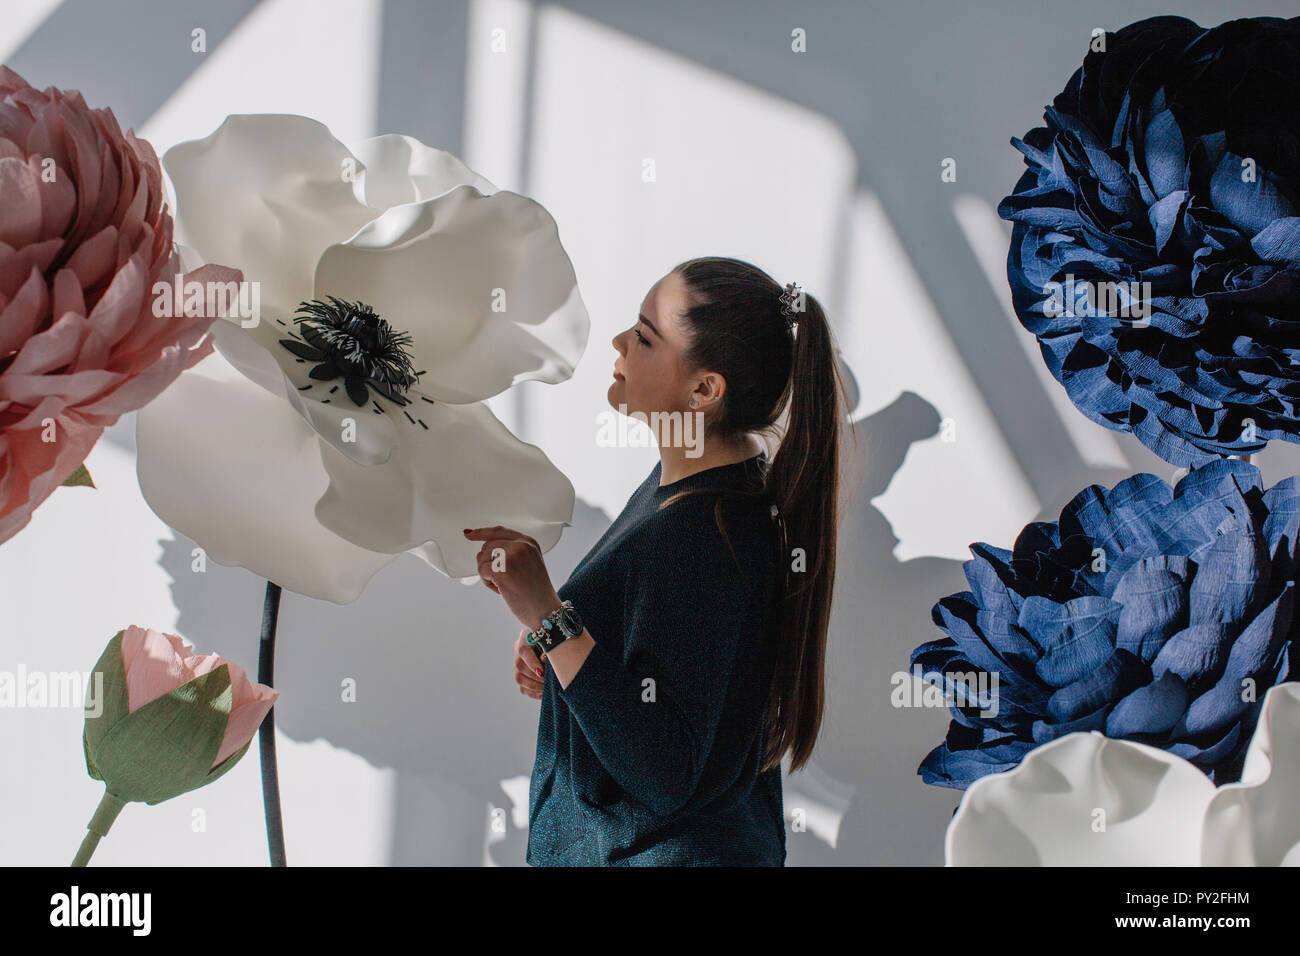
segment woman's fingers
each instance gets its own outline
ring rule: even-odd
[[[533,669],[540,678],[542,666],[541,661],[545,657],[539,658],[533,646],[526,641],[528,630],[524,628],[520,633],[515,645],[516,659],[522,659],[524,663]]]
[[[542,679],[538,678],[532,672],[521,669],[516,669],[515,674],[515,680],[521,690],[532,695],[540,696],[544,686]]]
[[[536,699],[541,699],[544,683],[544,674],[541,663],[533,649],[526,641],[527,628],[520,632],[515,645],[514,666],[514,678],[522,693]]]
[[[543,690],[543,679],[537,675],[535,671],[521,660],[517,658],[514,671],[514,678],[522,693],[540,698]]]
[[[490,539],[521,540],[536,544],[535,539],[528,535],[514,529],[498,526],[490,526],[472,529],[464,529],[464,534],[467,539],[485,541]]]

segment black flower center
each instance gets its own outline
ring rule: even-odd
[[[300,359],[317,363],[309,373],[309,377],[322,383],[341,378],[347,395],[357,407],[366,407],[372,390],[400,407],[411,403],[405,394],[423,373],[414,371],[408,350],[411,340],[410,333],[395,330],[369,306],[360,302],[348,302],[329,295],[328,302],[317,300],[300,303],[294,322],[299,326],[301,337],[281,339],[279,343]]]

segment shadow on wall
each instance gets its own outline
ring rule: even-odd
[[[941,417],[932,404],[909,390],[882,409],[854,423],[853,438],[845,441],[845,482],[828,653],[827,712],[813,760],[828,789],[843,795],[834,847],[811,833],[788,832],[788,865],[942,865],[943,832],[961,794],[923,784],[915,770],[927,752],[941,741],[949,719],[947,709],[895,708],[891,702],[891,675],[907,671],[912,648],[941,636],[930,620],[930,609],[941,596],[966,587],[960,561],[931,557],[900,561],[893,554],[898,541],[887,519],[871,502],[885,492],[912,444],[938,435]],[[788,816],[804,796],[803,774],[788,776],[785,790]]]
[[[376,577],[358,602],[342,607],[285,592],[276,646],[277,728],[295,740],[325,739],[397,774],[392,861],[395,865],[480,865],[490,825],[487,807],[512,808],[500,781],[529,775],[534,757],[537,703],[520,695],[512,677],[512,647],[520,629],[499,597],[480,585],[464,586],[438,574],[416,559],[404,555]],[[848,797],[834,846],[814,831],[788,833],[788,865],[942,864],[942,835],[959,794],[922,784],[915,768],[945,732],[948,711],[896,709],[890,704],[890,674],[907,670],[911,648],[938,635],[928,616],[934,601],[965,586],[959,561],[929,558],[898,562],[892,554],[898,539],[870,499],[884,492],[911,444],[936,435],[940,417],[932,405],[912,393],[904,393],[893,404],[855,424],[857,458],[847,472],[866,481],[859,487],[846,487],[830,645],[827,717],[810,772],[795,773],[786,783],[787,816],[806,803],[814,781]],[[246,571],[209,563],[203,575],[191,572],[191,540],[164,541],[161,563],[171,578],[180,631],[199,647],[217,647],[238,660],[255,661],[264,583]],[[609,525],[608,515],[579,501],[571,527],[546,557],[558,587]],[[491,845],[492,860],[501,865],[523,865],[526,837],[506,812],[506,838]],[[355,702],[344,702],[344,686],[355,681]]]

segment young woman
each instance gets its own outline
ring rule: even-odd
[[[523,693],[541,700],[536,761],[530,784],[528,863],[535,865],[784,865],[785,832],[780,763],[788,751],[793,771],[809,760],[823,716],[825,646],[835,567],[840,431],[846,414],[831,332],[818,301],[743,261],[711,257],[682,262],[650,288],[635,324],[612,340],[618,355],[607,399],[619,412],[698,414],[704,425],[702,452],[688,430],[656,434],[661,459],[606,532],[556,593],[535,540],[505,527],[466,529],[467,537],[484,542],[478,558],[480,575],[526,627],[515,644],[514,677]],[[770,462],[763,440],[774,440],[785,411],[789,419]]]

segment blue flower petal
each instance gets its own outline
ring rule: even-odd
[[[1205,546],[1192,554],[1197,566],[1189,591],[1189,625],[1222,625],[1222,630],[1235,632],[1240,622],[1254,612],[1271,581],[1271,570],[1267,555],[1266,542],[1262,534],[1251,531],[1243,533],[1221,533]]]
[[[1183,187],[1186,181],[1186,156],[1183,136],[1173,113],[1166,108],[1153,114],[1147,124],[1144,140],[1146,166],[1152,186],[1157,196],[1163,199]]]
[[[1123,649],[1116,649],[1105,662],[1073,683],[1057,689],[1048,700],[1046,710],[1053,723],[1069,722],[1094,712],[1128,694],[1148,682],[1151,676],[1150,669],[1134,655]]]
[[[1191,575],[1188,559],[1182,556],[1156,556],[1143,558],[1124,573],[1110,598],[1123,606],[1116,629],[1116,646],[1125,649],[1149,665],[1169,638],[1187,625],[1188,615],[1187,582]]]
[[[1230,757],[1242,742],[1242,727],[1239,723],[1233,725],[1222,737],[1205,744],[1188,741],[1175,743],[1166,748],[1171,753],[1197,765],[1204,769]]]
[[[948,597],[938,602],[932,610],[933,619],[950,637],[966,660],[985,671],[996,672],[1006,669],[1007,663],[997,650],[989,646],[984,637],[973,625],[977,609],[968,602]]]
[[[963,790],[980,777],[1009,770],[1018,765],[1026,753],[1035,746],[1028,741],[1011,743],[988,749],[966,749],[952,750],[945,744],[936,747],[927,756],[917,770],[926,784]]]
[[[1222,671],[1228,655],[1230,640],[1225,626],[1216,622],[1192,625],[1171,636],[1163,646],[1151,665],[1152,673],[1158,677],[1166,672],[1175,673],[1194,688],[1204,686],[1210,681],[1217,678]]]
[[[1020,628],[1027,633],[1041,635],[1039,641],[1045,653],[1036,666],[1037,675],[1054,688],[1078,681],[1084,674],[1104,663],[1114,651],[1114,637],[1121,606],[1103,597],[1085,596],[1060,604],[1038,596],[1031,596],[1024,602],[1019,619]]]
[[[1295,216],[1296,209],[1265,171],[1258,172],[1254,181],[1247,181],[1242,172],[1247,168],[1244,158],[1229,151],[1223,154],[1210,181],[1210,197],[1215,209],[1224,215],[1248,237],[1260,232],[1276,219]]]
[[[1099,731],[1104,729],[1107,717],[1114,704],[1108,703],[1097,710],[1071,721],[1057,722],[1042,720],[1035,721],[1032,726],[1032,736],[1035,743],[1042,744],[1074,732]]]
[[[1300,476],[1292,476],[1278,482],[1263,495],[1263,503],[1269,512],[1262,525],[1269,553],[1274,563],[1276,572],[1288,577],[1295,575],[1296,548],[1297,538],[1300,533]]]
[[[1237,719],[1262,696],[1265,690],[1286,677],[1277,672],[1279,654],[1292,629],[1294,610],[1295,583],[1288,581],[1282,593],[1243,630],[1231,647],[1222,676],[1212,687],[1194,700],[1188,708],[1182,728],[1190,735],[1219,731],[1229,722]],[[1249,678],[1252,700],[1242,700]]]
[[[1121,738],[1144,734],[1163,734],[1175,727],[1182,716],[1190,698],[1190,692],[1185,682],[1175,674],[1167,671],[1155,680],[1134,690],[1118,702],[1108,715],[1104,731],[1107,736]]]
[[[1261,261],[1287,267],[1300,268],[1300,217],[1291,216],[1273,221],[1260,230],[1251,241],[1252,250]]]
[[[1141,473],[1123,480],[1109,490],[1095,483],[1076,494],[1060,513],[1063,532],[1087,534],[1113,558],[1123,552],[1140,549],[1156,543],[1148,528],[1150,515],[1158,513],[1172,501],[1172,491],[1167,483],[1150,473]]]
[[[969,546],[974,558],[963,563],[963,570],[972,590],[973,602],[998,614],[1012,617],[1018,613],[1020,599],[1009,586],[1014,577],[1008,567],[1013,553],[978,542]]]

